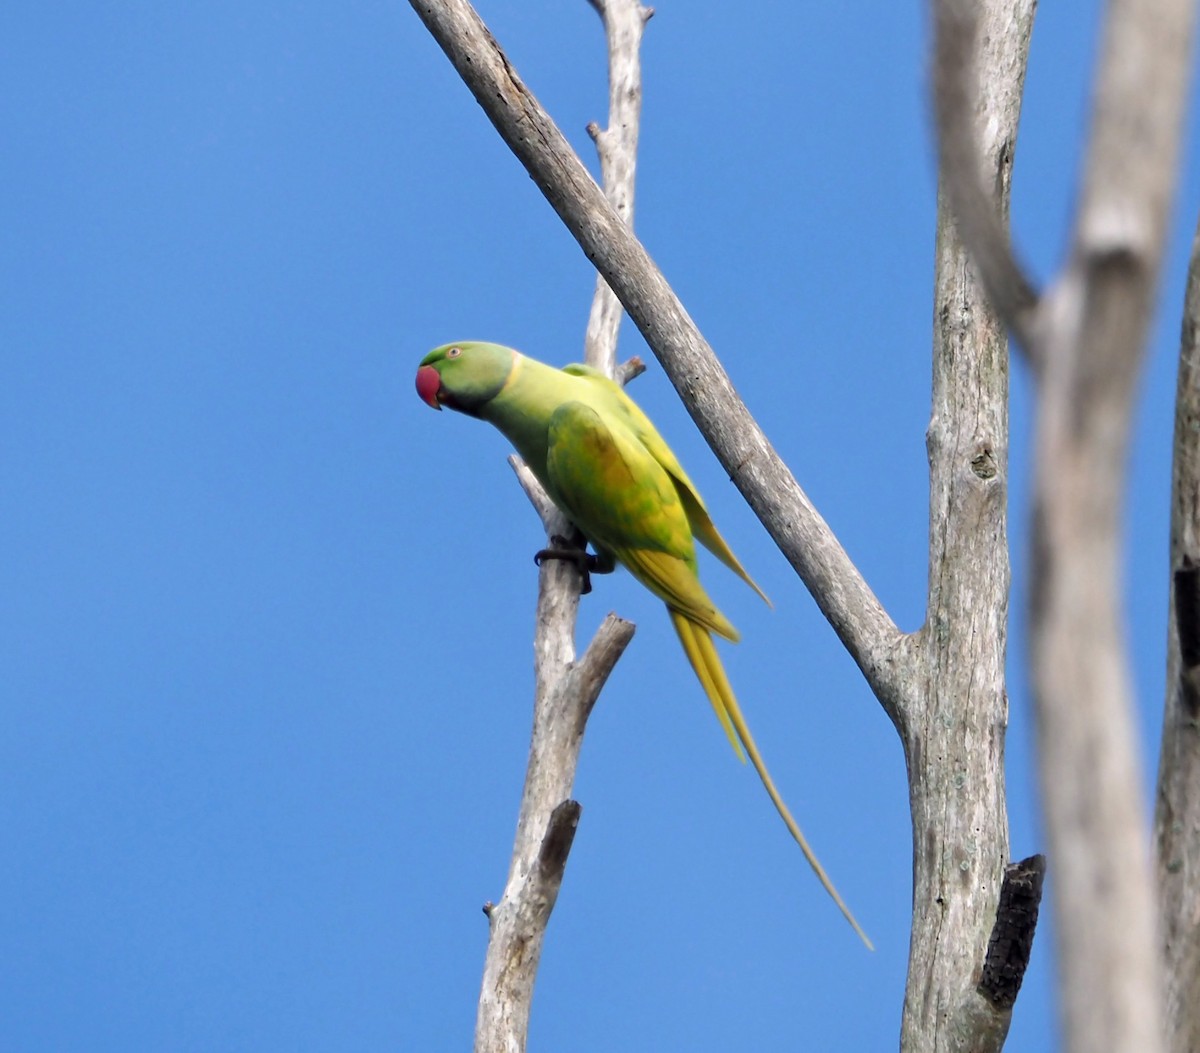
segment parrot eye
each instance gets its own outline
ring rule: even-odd
[[[449,359],[454,359],[459,357],[462,352],[460,347],[451,347],[446,353],[446,357]]]

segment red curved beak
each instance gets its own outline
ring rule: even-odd
[[[421,399],[428,405],[440,411],[441,407],[438,397],[441,386],[440,376],[434,367],[426,365],[418,369],[416,377],[416,390]]]

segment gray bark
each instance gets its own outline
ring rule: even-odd
[[[607,678],[634,634],[635,625],[609,613],[580,662],[575,662],[574,638],[580,591],[580,574],[571,564],[547,559],[541,566],[535,635],[535,684],[534,719],[528,763],[508,879],[500,903],[484,907],[491,925],[476,1021],[475,1053],[518,1053],[525,1049],[535,981],[546,930],[562,880],[582,806],[570,799],[588,717]],[[610,197],[626,221],[631,224],[640,93],[639,51],[642,28],[650,13],[635,0],[592,0],[608,29],[613,129],[593,132],[602,160]],[[627,381],[641,368],[636,360],[619,370],[615,362],[620,309],[610,290],[599,280],[585,339],[585,360],[594,367]],[[573,529],[530,472],[516,457],[510,459],[521,483],[542,520],[548,538],[569,535]]]
[[[1160,935],[1164,949],[1166,1044],[1171,1053],[1189,1053],[1200,1048],[1200,226],[1192,245],[1182,328],[1175,421],[1170,554],[1171,580],[1167,659],[1167,692],[1158,778],[1155,823]]]
[[[604,21],[609,59],[609,120],[607,128],[602,129],[594,122],[588,125],[588,132],[596,146],[601,165],[602,181],[606,197],[616,212],[632,230],[633,225],[636,166],[642,92],[639,54],[643,29],[654,11],[633,0],[588,0]],[[597,275],[595,291],[585,337],[585,356],[589,363],[611,375],[615,370],[618,329],[623,312],[618,299],[601,276]]]
[[[927,618],[914,653],[919,681],[919,720],[902,734],[908,767],[914,834],[913,926],[901,1048],[974,1051],[1002,1047],[1012,1009],[976,990],[1009,858],[1003,747],[1008,719],[1005,662],[1010,575],[1006,521],[1008,481],[1008,349],[1004,330],[975,276],[943,195],[939,197],[935,284],[933,410],[927,437],[930,466],[930,579]],[[1032,0],[1018,5],[994,1],[980,5],[989,24],[979,61],[988,74],[967,131],[998,221],[1006,221],[1024,73],[1033,15]]]
[[[579,584],[567,578],[567,567],[548,561],[543,567],[538,610],[535,717],[528,766],[509,876],[500,902],[485,906],[490,932],[476,1026],[476,1053],[517,1053],[524,1050],[534,985],[547,923],[557,897],[581,808],[570,796],[586,721],[603,685],[634,633],[633,625],[610,614],[598,631],[581,662],[573,663],[573,624]]]

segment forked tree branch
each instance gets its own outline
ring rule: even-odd
[[[1163,944],[1165,972],[1166,1042],[1171,1053],[1189,1053],[1200,1048],[1200,865],[1200,225],[1192,244],[1184,306],[1177,386],[1171,515],[1170,567],[1172,572],[1167,658],[1167,691],[1158,777],[1155,828],[1159,906],[1159,932]]]
[[[560,629],[569,619],[572,630],[579,582],[566,580],[567,570],[558,560],[543,564],[537,645],[537,693],[530,755],[509,876],[500,902],[486,905],[490,931],[476,1025],[475,1053],[503,1053],[524,1049],[534,984],[548,920],[557,897],[581,808],[569,797],[587,719],[603,685],[633,635],[635,626],[611,613],[602,623],[580,663],[562,663],[561,649],[569,644]],[[546,582],[549,575],[558,576],[558,582]]]
[[[1104,1050],[1151,1053],[1162,1048],[1158,960],[1125,638],[1121,628],[1120,512],[1134,392],[1161,260],[1167,211],[1175,178],[1195,10],[1189,0],[1112,0],[1108,8],[1098,71],[1091,136],[1069,263],[1048,294],[1030,306],[1019,294],[994,222],[976,214],[981,198],[968,165],[949,165],[961,231],[1004,320],[1024,343],[1038,373],[1030,639],[1042,796],[1050,845],[1050,869],[1058,914],[1059,960],[1067,1049],[1076,1052]],[[955,41],[978,32],[969,0],[935,0],[935,27],[958,36],[936,42],[935,102],[943,157],[961,156],[954,115],[973,110],[977,90],[973,68],[954,59]]]
[[[540,575],[535,638],[535,696],[533,733],[509,876],[500,903],[487,906],[490,934],[477,1016],[475,1053],[513,1053],[525,1049],[533,991],[546,929],[561,884],[582,807],[570,798],[587,721],[604,684],[634,633],[634,624],[609,614],[581,659],[575,662],[574,637],[580,590],[580,572],[568,562],[544,559]],[[639,52],[642,28],[648,16],[637,0],[594,0],[607,26],[615,133],[597,133],[610,194],[631,222],[640,96]],[[588,364],[625,380],[638,374],[642,363],[637,359],[618,370],[615,363],[620,310],[607,287],[599,281],[587,333],[585,355]],[[570,535],[574,530],[525,465],[516,457],[510,460],[549,537]]]

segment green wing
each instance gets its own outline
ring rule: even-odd
[[[738,640],[738,633],[710,599],[699,582],[688,516],[673,479],[620,420],[609,421],[593,406],[570,400],[554,411],[548,428],[547,479],[551,495],[594,546],[613,554],[635,577],[669,606],[696,623],[728,639]]]
[[[672,479],[694,537],[752,588],[770,605],[770,599],[748,574],[715,527],[697,490],[671,450],[647,416],[618,384],[597,370],[583,364],[571,364],[562,369],[565,373],[589,380],[593,386],[593,394],[598,404],[625,422],[640,442]]]

